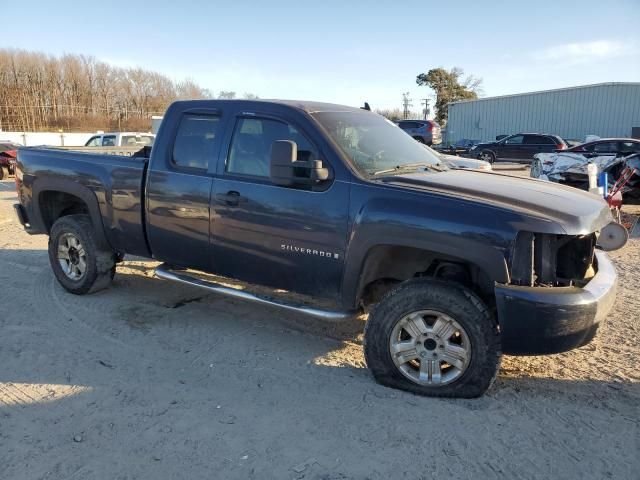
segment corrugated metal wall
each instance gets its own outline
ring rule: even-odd
[[[461,139],[494,140],[496,135],[524,132],[535,132],[557,134],[567,139],[584,139],[586,135],[597,135],[601,137],[630,137],[632,127],[640,127],[640,83],[610,83],[501,97],[496,97],[449,104],[446,142],[452,143]]]

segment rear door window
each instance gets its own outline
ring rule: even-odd
[[[207,170],[210,162],[213,162],[213,157],[217,143],[220,120],[218,116],[197,114],[185,114],[180,122],[174,143],[172,161],[174,165],[179,168],[194,169],[205,171]]]
[[[547,137],[539,135],[526,135],[525,134],[523,143],[525,144],[540,145],[544,145],[553,144],[553,142]]]
[[[626,155],[634,153],[640,152],[640,142],[636,142],[624,141],[619,143],[618,151],[622,154]]]

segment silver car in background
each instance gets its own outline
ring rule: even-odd
[[[435,122],[431,120],[402,120],[398,122],[398,126],[417,141],[430,146],[432,145],[441,143],[442,141],[441,127]]]

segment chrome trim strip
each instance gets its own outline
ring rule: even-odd
[[[175,272],[168,269],[166,265],[162,264],[155,268],[155,275],[159,278],[202,288],[212,292],[247,301],[281,308],[299,313],[302,313],[316,318],[328,321],[343,321],[353,318],[361,312],[356,310],[352,311],[330,311],[313,308],[308,306],[280,303],[275,300],[255,295],[244,291],[231,288],[212,282],[207,281],[184,274]]]

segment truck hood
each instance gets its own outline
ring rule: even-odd
[[[385,184],[407,189],[447,195],[457,199],[462,199],[496,207],[553,223],[560,228],[551,228],[549,233],[563,233],[575,235],[591,233],[599,230],[613,220],[606,202],[598,196],[570,187],[540,180],[487,172],[464,170],[450,170],[437,173],[414,173],[389,176],[381,179]]]

